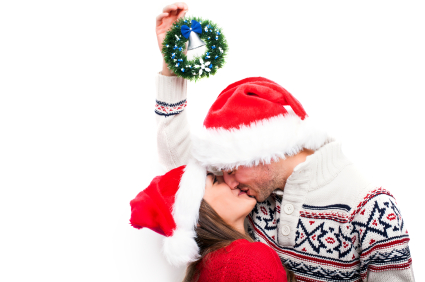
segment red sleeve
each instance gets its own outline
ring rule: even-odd
[[[227,248],[228,252],[226,252],[227,258],[221,261],[226,261],[226,266],[223,275],[223,281],[232,281],[255,282],[261,281],[274,282],[287,282],[286,274],[279,257],[275,251],[263,243],[260,242],[250,243],[246,241],[246,243],[233,246],[232,245]]]

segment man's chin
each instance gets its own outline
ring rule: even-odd
[[[266,198],[260,197],[255,197],[255,198],[257,201],[257,203],[261,203],[265,201],[266,201],[267,197]]]

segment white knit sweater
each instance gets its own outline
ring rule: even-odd
[[[278,253],[283,263],[296,274],[298,281],[414,281],[411,259],[408,245],[409,237],[395,200],[390,192],[369,182],[343,154],[339,143],[332,142],[325,145],[307,158],[305,162],[297,166],[287,181],[284,191],[281,195],[273,194],[264,202],[258,203],[248,218],[249,232],[255,239],[268,245]],[[157,79],[157,102],[156,107],[158,131],[158,151],[162,165],[168,170],[186,164],[189,158],[191,145],[190,134],[185,108],[186,104],[186,80],[176,77],[168,77],[158,74]]]

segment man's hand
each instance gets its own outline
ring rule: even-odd
[[[162,48],[162,44],[165,38],[167,31],[171,28],[173,23],[180,18],[185,16],[188,10],[188,5],[183,2],[178,2],[167,6],[163,8],[163,13],[157,16],[156,21],[156,32],[159,49],[161,53]],[[162,74],[167,76],[171,76],[175,75],[168,68],[164,60],[163,61],[163,67]]]

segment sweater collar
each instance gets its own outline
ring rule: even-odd
[[[301,163],[295,167],[293,172],[287,180],[287,184],[308,184],[308,190],[311,191],[319,188],[325,185],[331,181],[340,173],[343,168],[351,163],[342,152],[341,147],[341,143],[335,141],[326,144],[316,151],[311,155],[307,157],[305,162]]]

